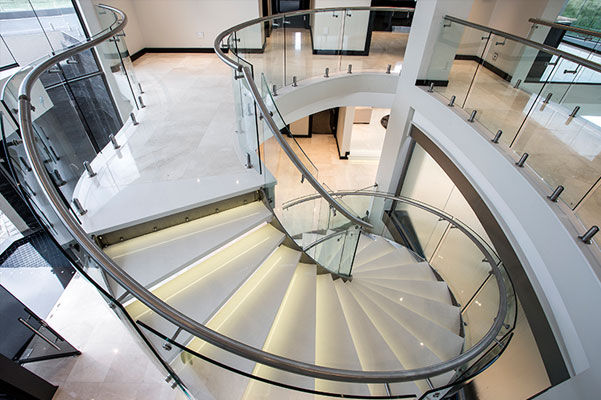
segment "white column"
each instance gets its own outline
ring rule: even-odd
[[[344,158],[350,151],[350,145],[355,112],[355,107],[340,107],[339,110],[338,122],[337,126],[336,139],[338,144],[339,156]]]
[[[376,179],[380,191],[394,192],[398,183],[402,167],[403,157],[402,145],[409,133],[413,112],[411,105],[411,99],[406,96],[407,88],[414,86],[418,78],[424,78],[433,56],[433,51],[440,31],[442,18],[446,15],[450,15],[460,18],[466,19],[470,12],[473,0],[428,0],[417,2],[402,68],[398,83],[396,95],[391,109],[391,113]]]

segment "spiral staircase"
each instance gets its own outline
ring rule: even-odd
[[[260,200],[202,218],[108,246],[104,251],[136,280],[146,286],[160,299],[195,320],[230,337],[268,352],[324,366],[353,368],[357,370],[408,369],[448,360],[461,352],[464,341],[462,337],[460,307],[454,304],[446,283],[439,280],[429,265],[406,248],[392,243],[380,236],[361,235],[355,257],[352,279],[344,279],[333,275],[313,263],[301,261],[302,251],[285,244],[286,235],[271,224],[273,214]],[[357,395],[386,395],[384,385],[368,385],[318,380],[288,374],[248,361],[240,362],[223,350],[202,341],[183,331],[176,335],[177,328],[155,314],[134,298],[125,308],[134,320],[177,340],[191,350],[213,359],[228,360],[241,370],[279,382],[324,392]],[[252,383],[240,376],[237,383],[216,368],[196,367],[188,354],[169,347],[160,351],[194,393],[192,382],[201,381],[217,399],[234,398],[273,398],[265,386]],[[450,382],[453,372],[432,378],[430,383],[424,380],[390,384],[395,392],[420,395],[430,389],[429,384],[441,386]],[[114,292],[119,296],[123,294],[123,288],[115,285]]]
[[[90,280],[143,343],[170,380],[191,397],[225,399],[296,398],[439,398],[457,389],[496,360],[511,339],[515,316],[515,295],[509,279],[493,249],[465,225],[443,212],[413,200],[382,193],[360,193],[378,201],[382,198],[410,206],[460,232],[475,245],[482,282],[471,289],[467,303],[460,304],[438,268],[412,248],[410,241],[399,241],[362,217],[367,212],[344,203],[345,193],[332,193],[318,182],[283,137],[276,122],[277,110],[268,108],[276,104],[268,91],[261,95],[248,68],[225,56],[219,47],[229,30],[216,39],[216,53],[235,70],[234,75],[246,97],[258,105],[248,125],[245,106],[240,118],[246,126],[257,126],[257,120],[263,120],[271,136],[263,139],[277,143],[299,173],[299,182],[313,186],[313,196],[326,203],[330,213],[326,225],[291,232],[304,225],[287,224],[283,209],[273,207],[274,188],[266,184],[263,189],[207,205],[192,218],[180,218],[181,214],[162,215],[157,230],[153,220],[93,237],[83,229],[78,218],[87,212],[76,198],[68,208],[56,182],[50,176],[37,151],[42,141],[33,130],[29,95],[38,76],[55,63],[112,38],[125,26],[126,16],[118,10],[103,6],[118,16],[108,32],[43,62],[24,78],[19,103],[23,143],[15,149],[30,158],[31,168],[13,170],[22,187],[34,187],[27,199],[75,265]],[[470,335],[465,311],[485,285],[496,290],[488,292],[491,307],[471,317],[481,320]],[[266,167],[247,153],[247,166]],[[84,179],[95,176],[87,164]],[[48,200],[41,200],[34,192],[44,193]],[[297,213],[309,221],[315,216]]]

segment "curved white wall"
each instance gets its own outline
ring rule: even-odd
[[[279,90],[277,95],[274,99],[284,120],[289,123],[310,115],[330,108],[352,106],[368,106],[380,108],[390,108],[395,95],[398,78],[398,74],[370,73],[363,73],[343,74],[333,75],[329,78],[318,77],[300,81],[297,88],[289,86]]]

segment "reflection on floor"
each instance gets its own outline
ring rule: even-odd
[[[174,400],[187,398],[178,390],[171,389],[170,384],[165,381],[165,374],[159,371],[135,341],[131,334],[104,301],[94,287],[77,273],[46,320],[50,325],[75,347],[82,352],[81,356],[26,364],[26,368],[59,387],[54,400],[76,399],[81,400],[109,400],[159,399]]]
[[[353,124],[350,148],[350,159],[354,161],[364,159],[369,159],[378,162],[380,157],[386,132],[386,128],[381,123],[381,119],[385,116],[390,114],[390,109],[378,108],[372,108],[371,117],[368,124],[363,124],[357,123]]]
[[[329,68],[330,75],[339,72],[346,73],[349,64],[352,64],[352,71],[386,71],[387,66],[391,64],[393,72],[400,72],[409,34],[397,32],[372,32],[370,45],[369,56],[345,56],[313,54],[313,49],[310,30],[299,28],[287,28],[285,32],[281,29],[274,29],[266,41],[265,51],[260,54],[239,52],[245,60],[253,65],[254,76],[259,76],[263,72],[270,84],[275,84],[279,87],[288,85],[292,83],[292,77],[296,76],[298,81],[315,76],[320,76],[324,74],[325,68]]]
[[[313,175],[330,190],[344,190],[365,188],[374,184],[378,164],[377,160],[349,160],[339,159],[336,141],[333,135],[327,134],[315,134],[307,138],[296,137],[296,140],[314,165],[309,164],[305,157],[298,155]],[[273,136],[263,144],[261,150],[264,157],[266,166],[277,179],[275,202],[275,208],[279,209],[283,203],[302,196],[315,193],[315,191],[306,180],[301,180],[301,174],[283,152]],[[293,149],[298,150],[292,139],[287,138]]]

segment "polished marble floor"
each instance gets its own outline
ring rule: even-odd
[[[356,161],[363,159],[370,160],[379,160],[380,155],[382,150],[386,133],[386,129],[381,123],[381,119],[385,116],[390,114],[390,109],[380,108],[372,108],[371,117],[369,123],[357,123],[353,124],[351,137],[350,150],[350,156],[351,160]]]
[[[183,210],[229,197],[233,194],[249,191],[260,187],[264,180],[256,170],[245,168],[243,158],[234,140],[234,103],[232,87],[232,70],[212,54],[147,54],[134,63],[137,77],[143,87],[146,106],[137,113],[138,125],[128,124],[115,136],[121,147],[116,150],[109,145],[91,164],[97,175],[93,179],[85,175],[80,178],[74,194],[88,211],[82,218],[83,227],[90,233],[101,232],[116,226],[142,221],[176,210]],[[133,204],[144,204],[144,207],[132,207]]]
[[[150,399],[173,400],[182,400],[187,398],[181,391],[172,389],[170,384],[165,381],[166,376],[141,349],[132,335],[91,284],[78,274],[72,280],[46,319],[48,323],[76,348],[82,352],[81,356],[25,364],[26,368],[60,388],[52,399],[57,400],[145,400]]]

